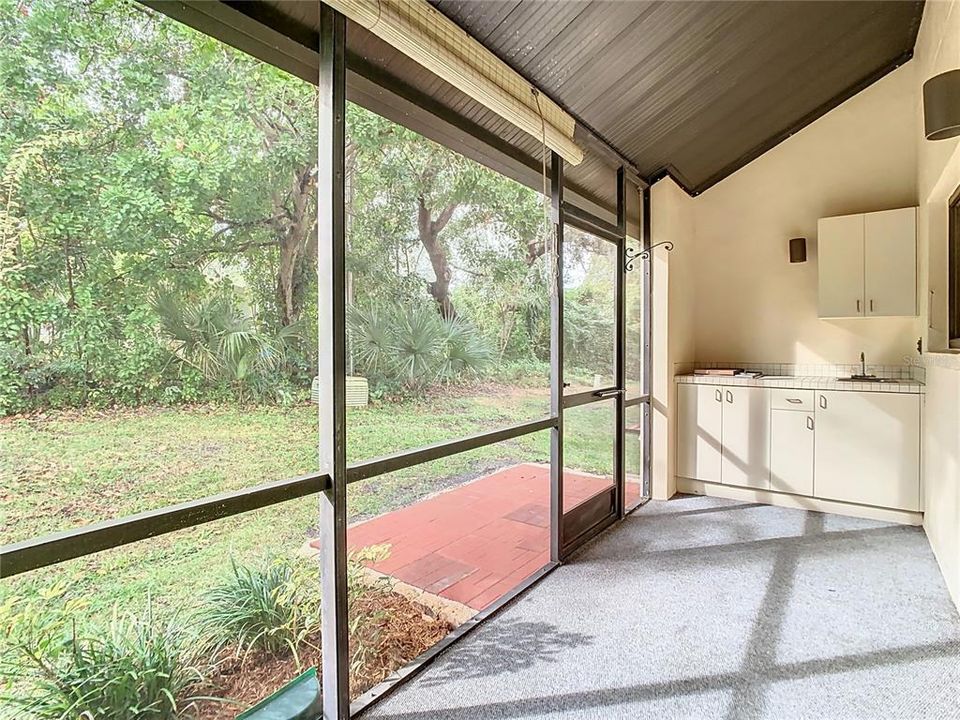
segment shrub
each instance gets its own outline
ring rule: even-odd
[[[156,620],[149,600],[143,616],[121,615],[115,610],[111,622],[105,627],[94,622],[81,627],[67,617],[80,608],[68,602],[62,615],[52,615],[40,607],[32,606],[13,612],[11,607],[5,608],[5,635],[10,647],[0,663],[0,679],[21,686],[1,699],[13,710],[13,717],[43,720],[71,720],[75,718],[94,720],[129,720],[132,716],[144,720],[174,720],[185,717],[198,697],[191,696],[203,681],[206,667],[201,661],[201,648],[175,616],[164,622]]]
[[[358,371],[370,379],[374,396],[395,392],[418,392],[437,382],[454,382],[472,376],[480,376],[490,368],[494,353],[491,346],[468,322],[460,318],[449,320],[442,319],[432,306],[415,306],[408,308],[396,305],[370,310],[351,308],[348,315],[352,354]]]
[[[320,627],[320,596],[316,573],[311,573],[301,566],[296,568],[287,560],[278,560],[261,567],[244,566],[232,561],[230,575],[205,595],[206,607],[201,611],[200,624],[202,631],[215,648],[230,646],[236,654],[245,654],[257,648],[275,654],[287,647],[296,658],[301,643],[309,641],[310,636],[318,632]]]
[[[615,333],[614,323],[615,319],[603,302],[599,302],[589,290],[582,287],[565,291],[564,316],[564,358],[567,368],[575,368],[588,377],[594,373],[607,374],[612,372],[614,359],[613,352]]]
[[[533,359],[527,360],[515,360],[499,363],[493,374],[498,381],[508,384],[542,388],[549,385],[550,373],[550,366],[549,362]]]
[[[25,355],[11,344],[0,343],[0,416],[14,413],[23,410],[26,406],[26,390],[27,386],[25,374],[26,368]]]
[[[274,559],[258,566],[246,566],[232,561],[230,574],[205,596],[205,608],[200,612],[199,625],[207,646],[212,648],[215,655],[228,647],[236,656],[245,656],[252,651],[258,650],[273,654],[283,654],[288,650],[300,666],[300,653],[306,648],[318,651],[321,615],[318,565],[309,561],[294,562],[288,559]],[[358,601],[370,597],[370,593],[388,591],[388,583],[371,584],[364,566],[385,559],[388,554],[387,546],[372,546],[351,554],[348,559],[347,586],[351,637],[360,641],[352,643],[351,667],[361,666],[369,652],[376,651],[376,615],[361,611]]]
[[[225,383],[234,389],[241,400],[260,396],[276,386],[275,374],[286,365],[289,347],[299,338],[300,326],[294,324],[270,333],[258,327],[252,314],[239,306],[235,298],[225,293],[217,293],[201,299],[192,304],[179,301],[170,295],[160,296],[154,302],[154,309],[160,318],[163,332],[168,339],[174,356],[183,366],[195,369],[210,383]]]

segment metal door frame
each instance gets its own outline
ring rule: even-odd
[[[617,169],[617,223],[613,224],[563,199],[564,178],[562,157],[552,152],[551,165],[551,202],[556,242],[551,303],[551,413],[558,419],[551,436],[551,538],[552,560],[561,561],[583,543],[625,515],[626,508],[625,489],[625,359],[626,211],[626,184],[623,166]],[[613,244],[616,248],[614,385],[564,396],[563,363],[563,281],[564,231],[567,224]],[[601,492],[567,513],[563,513],[563,416],[565,410],[588,404],[606,402],[612,398],[615,406],[614,469],[614,484],[609,493]]]

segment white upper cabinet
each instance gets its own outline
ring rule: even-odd
[[[818,220],[818,271],[819,293],[819,316],[823,318],[863,316],[864,303],[864,228],[863,215],[838,216]]]
[[[818,253],[819,317],[824,318],[837,318],[871,316],[913,316],[917,315],[916,246],[916,207],[871,213],[824,218],[818,220]]]
[[[917,314],[916,208],[906,208],[864,215],[864,243],[865,314],[869,316],[913,316]]]

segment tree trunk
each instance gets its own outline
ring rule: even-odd
[[[546,242],[541,238],[536,238],[527,242],[526,266],[530,267],[542,256],[543,256],[546,250]]]
[[[435,281],[428,283],[428,291],[437,304],[441,316],[446,319],[456,318],[456,311],[449,293],[452,270],[447,255],[447,251],[439,239],[439,234],[448,223],[457,207],[455,203],[444,208],[434,221],[431,209],[427,208],[423,197],[418,197],[418,227],[419,239],[427,253],[436,277]]]
[[[310,202],[315,184],[314,167],[310,166],[297,171],[289,200],[289,206],[280,203],[277,210],[284,210],[283,217],[274,224],[279,233],[279,250],[280,254],[277,281],[277,297],[281,325],[288,326],[299,320],[304,306],[305,292],[309,285],[311,272],[316,262],[317,252],[316,218]]]

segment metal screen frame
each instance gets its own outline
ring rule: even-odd
[[[554,153],[550,167],[552,219],[556,236],[556,266],[551,283],[550,413],[547,417],[350,465],[346,465],[345,372],[345,292],[344,163],[346,83],[345,18],[321,2],[319,65],[320,100],[318,193],[326,201],[318,203],[318,254],[320,308],[318,316],[320,401],[319,471],[34,538],[0,547],[0,578],[6,578],[138,541],[316,494],[321,532],[321,590],[323,605],[323,661],[324,719],[344,720],[362,711],[423,669],[432,659],[544,577],[583,542],[624,517],[623,451],[625,408],[644,403],[643,494],[650,495],[650,332],[652,275],[649,256],[644,261],[643,384],[641,397],[625,398],[624,377],[626,194],[625,169],[617,170],[617,224],[612,224],[564,200],[563,160]],[[550,562],[502,600],[376,688],[350,706],[346,594],[346,492],[349,484],[544,430],[550,430],[550,501],[551,505]],[[616,301],[616,387],[563,396],[563,228],[566,223],[618,244],[619,276]],[[617,431],[615,465],[618,481],[614,514],[565,543],[563,532],[563,410],[600,399],[597,394],[616,392]],[[156,0],[140,1],[207,34],[218,35],[228,43],[301,77],[311,68],[311,51],[304,51],[303,43],[244,18],[226,5]],[[650,246],[650,191],[643,188],[642,248]],[[236,24],[223,23],[224,12]],[[224,25],[233,34],[223,38]]]

